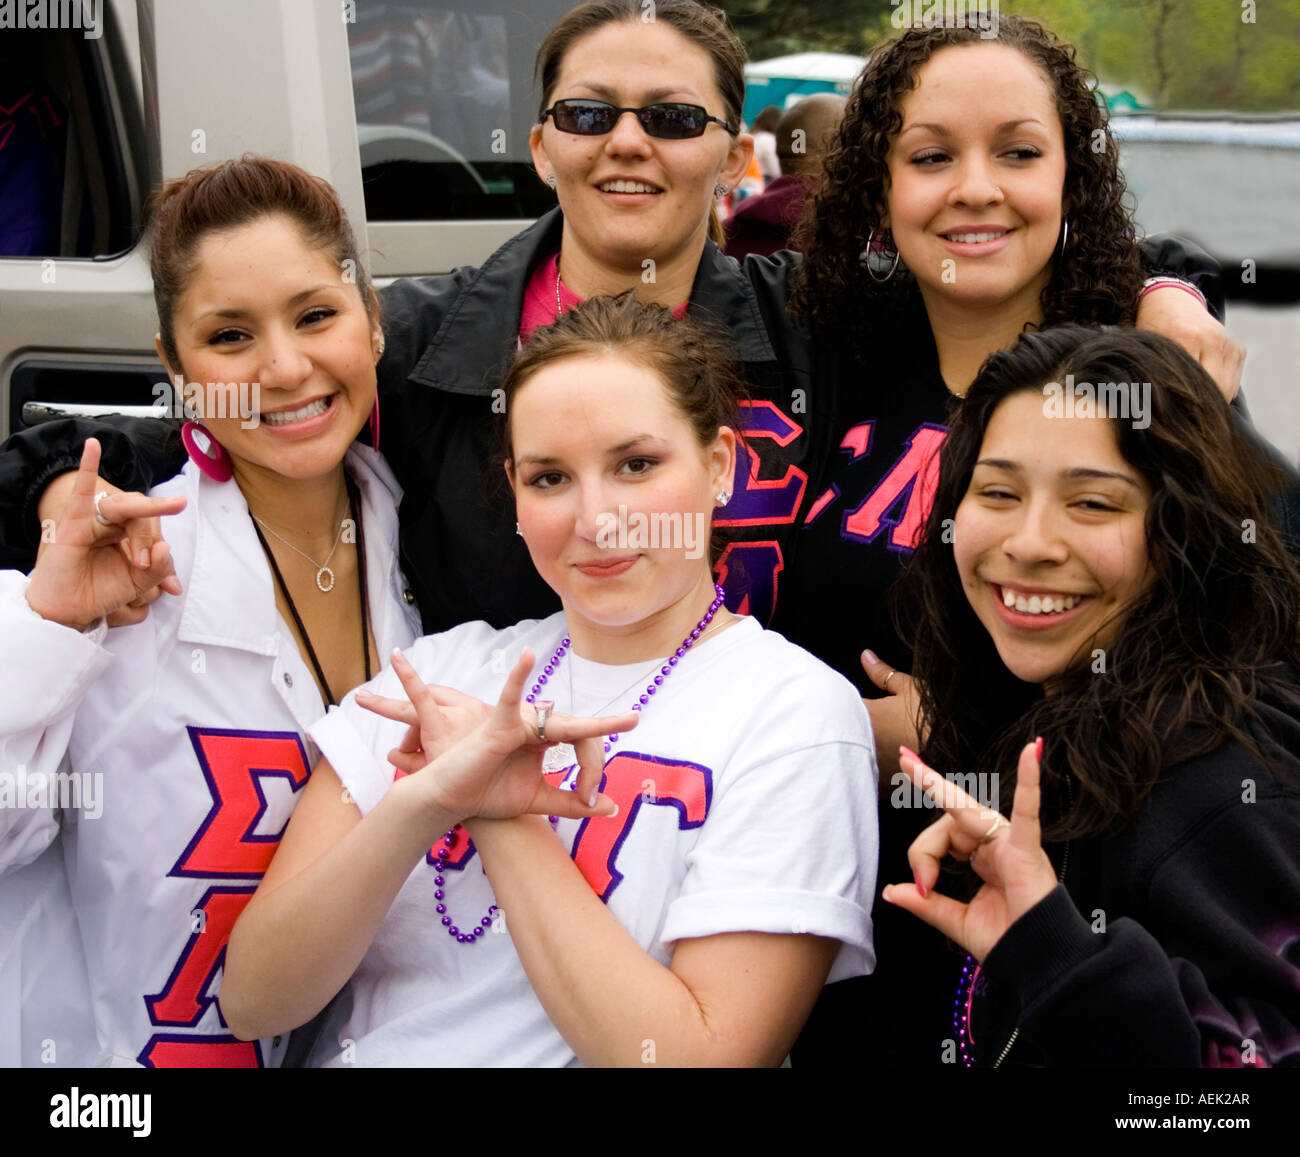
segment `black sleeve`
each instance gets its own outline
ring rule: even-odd
[[[94,435],[103,447],[99,475],[120,489],[144,491],[179,472],[186,456],[175,424],[157,419],[114,417],[101,420],[73,419],[44,423],[10,437],[0,448],[0,568],[30,571],[34,564],[40,533],[36,508],[45,489],[53,478],[77,467],[85,440]]]
[[[1113,916],[1100,928],[1096,913],[1082,913],[1061,885],[1012,925],[984,960],[984,972],[1000,1011],[994,1018],[1001,1027],[1014,1022],[1051,1067],[1181,1067],[1300,1066],[1300,965],[1278,934],[1294,935],[1300,910],[1300,798],[1283,792],[1266,799],[1262,789],[1257,800],[1227,803],[1159,860],[1146,883],[1142,920]]]
[[[1253,423],[1245,403],[1244,395],[1240,391],[1230,406],[1237,429],[1263,460],[1270,464],[1276,472],[1274,484],[1271,491],[1273,516],[1276,526],[1293,557],[1300,563],[1300,472],[1275,446],[1262,436]]]
[[[1190,241],[1172,235],[1160,234],[1142,239],[1141,245],[1143,263],[1150,276],[1164,275],[1176,277],[1195,285],[1205,297],[1212,313],[1219,322],[1223,321],[1225,298],[1220,265],[1209,254]]]

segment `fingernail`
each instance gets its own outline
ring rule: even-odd
[[[927,898],[928,892],[920,880],[918,871],[914,870],[914,883],[922,898]]]
[[[869,649],[867,649],[862,652],[863,659],[869,664],[874,665],[880,662],[877,656]]]
[[[919,756],[908,747],[904,745],[900,745],[899,750],[901,755],[914,761],[920,765],[922,762]]]
[[[610,815],[604,818],[613,818],[617,817],[620,811],[620,807],[616,804],[614,810]]]
[[[589,809],[594,808],[599,794],[599,789],[597,788],[591,792],[586,805]]]
[[[145,548],[141,548],[137,554],[137,565],[142,569],[148,568],[150,561],[150,554],[149,550]]]
[[[1043,738],[1041,736],[1036,739],[1036,758],[1041,764],[1044,746]]]

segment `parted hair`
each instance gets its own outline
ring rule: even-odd
[[[1056,840],[1111,831],[1133,817],[1167,767],[1213,750],[1233,737],[1255,750],[1242,726],[1255,715],[1259,695],[1271,682],[1291,684],[1300,668],[1300,572],[1272,522],[1269,497],[1278,473],[1243,436],[1210,376],[1183,348],[1155,334],[1128,328],[1061,327],[1023,334],[1014,347],[992,354],[965,395],[942,450],[936,498],[905,581],[895,587],[899,626],[914,638],[914,669],[929,730],[921,753],[934,768],[997,772],[1002,785],[1013,784],[1019,750],[1036,736],[1044,736],[1043,788],[1059,792],[1066,774],[1072,779],[1073,805],[1046,834]],[[1153,581],[1131,604],[1116,611],[1123,619],[1099,670],[1089,642],[1051,694],[1010,674],[965,595],[946,530],[968,488],[992,414],[1008,397],[1064,381],[1069,373],[1079,382],[1150,382],[1149,427],[1113,419],[1119,452],[1151,488],[1144,532]],[[1009,808],[1014,786],[1003,786],[999,796]]]
[[[1131,323],[1136,316],[1136,300],[1145,276],[1132,220],[1125,204],[1126,187],[1106,112],[1095,91],[1095,78],[1077,63],[1075,50],[1034,21],[1005,13],[998,22],[996,38],[986,40],[978,29],[940,26],[908,30],[878,47],[856,83],[825,168],[822,186],[798,227],[796,244],[807,256],[796,278],[792,305],[824,332],[863,333],[862,318],[869,318],[868,335],[891,333],[899,313],[921,307],[914,279],[901,268],[887,283],[874,281],[863,263],[873,229],[880,240],[881,215],[888,186],[887,154],[902,125],[902,101],[917,85],[920,70],[940,48],[996,43],[1014,47],[1036,64],[1050,82],[1063,131],[1067,165],[1063,193],[1068,202],[1069,234],[1063,255],[1058,248],[1041,301],[1044,326],[1075,322],[1094,324]],[[857,353],[866,354],[866,341],[858,341]]]

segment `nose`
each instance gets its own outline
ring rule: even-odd
[[[995,179],[996,175],[989,158],[981,153],[969,153],[962,157],[954,171],[954,179],[948,198],[949,205],[983,206],[1002,203],[1004,196]]]
[[[649,156],[652,148],[651,139],[637,117],[631,111],[624,111],[619,117],[611,131],[606,135],[605,146],[606,152],[612,155],[626,155]]]
[[[1031,500],[1021,505],[1014,515],[1014,523],[1008,530],[1002,544],[1003,551],[1011,559],[1023,566],[1056,566],[1065,563],[1069,556],[1069,547],[1062,534],[1060,518],[1065,517],[1059,507],[1045,499]]]
[[[578,537],[592,543],[600,543],[606,539],[613,543],[619,529],[619,513],[617,507],[611,504],[600,479],[580,479],[576,499],[574,534]]]
[[[270,389],[291,390],[300,385],[310,376],[313,370],[313,364],[294,333],[275,326],[263,336],[258,371],[260,384]]]

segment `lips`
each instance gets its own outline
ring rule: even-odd
[[[283,425],[312,418],[326,412],[332,403],[335,395],[328,395],[294,406],[288,406],[261,412],[260,419],[270,425]]]
[[[657,195],[663,192],[662,188],[645,181],[631,178],[611,178],[597,184],[597,188],[604,193],[627,195]]]
[[[603,558],[573,564],[575,569],[587,576],[597,578],[613,577],[624,573],[636,563],[639,555],[631,555],[616,559]]]
[[[1092,600],[1091,596],[1039,588],[1004,585],[988,582],[997,615],[1008,625],[1016,628],[1034,630],[1050,629],[1073,619]]]

